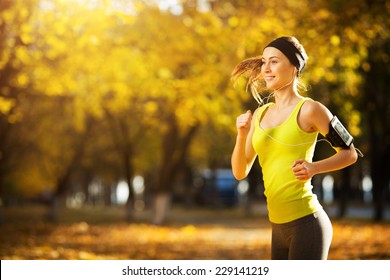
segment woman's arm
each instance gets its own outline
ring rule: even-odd
[[[353,144],[347,149],[335,148],[336,152],[334,155],[322,160],[310,163],[302,159],[297,159],[292,166],[292,170],[296,178],[300,180],[308,180],[317,174],[329,172],[341,169],[353,164],[357,161],[357,154]],[[329,110],[325,106],[318,102],[312,101],[307,101],[302,107],[300,115],[298,120],[302,128],[308,131],[319,131],[322,135],[326,135],[329,131],[329,123],[333,117]]]
[[[237,136],[235,146],[232,155],[231,160],[232,170],[234,177],[238,180],[244,179],[248,174],[251,168],[256,157],[256,154],[253,148],[252,143],[252,139],[257,110],[255,111],[253,119],[252,116],[251,111],[248,110],[246,113],[239,116],[236,121],[237,132]]]

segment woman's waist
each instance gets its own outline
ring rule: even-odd
[[[297,200],[312,195],[312,187],[311,180],[303,181],[297,179],[292,175],[290,180],[286,180],[287,175],[282,178],[275,175],[273,179],[268,179],[265,177],[263,177],[265,189],[264,193],[268,201],[271,202],[277,200],[281,202],[285,202]]]

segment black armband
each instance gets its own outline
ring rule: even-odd
[[[330,122],[329,125],[329,130],[328,134],[325,135],[326,139],[330,142],[333,147],[348,148],[349,148],[352,143],[354,139],[346,129],[341,123],[335,115]]]

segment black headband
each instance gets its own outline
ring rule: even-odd
[[[268,44],[265,48],[269,47],[273,47],[276,48],[281,51],[298,70],[298,75],[301,73],[304,68],[306,63],[304,58],[302,54],[300,52],[292,43],[285,39],[281,38],[278,38]]]

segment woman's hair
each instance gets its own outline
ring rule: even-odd
[[[233,81],[235,82],[239,77],[244,76],[248,78],[246,87],[246,91],[250,91],[255,100],[256,100],[261,106],[264,102],[262,98],[260,92],[266,91],[266,87],[263,79],[261,74],[262,58],[261,56],[258,56],[246,59],[238,64],[234,69],[231,75]],[[308,57],[303,47],[296,38],[292,36],[282,37],[278,38],[270,43],[269,45],[276,41],[285,40],[292,44],[292,48],[296,48],[299,53],[299,58],[303,58],[303,63],[306,64]],[[299,80],[298,82],[300,87],[304,89],[306,88]],[[298,69],[297,75],[297,79],[300,74],[303,67],[300,69]],[[269,95],[268,99],[271,97]]]

